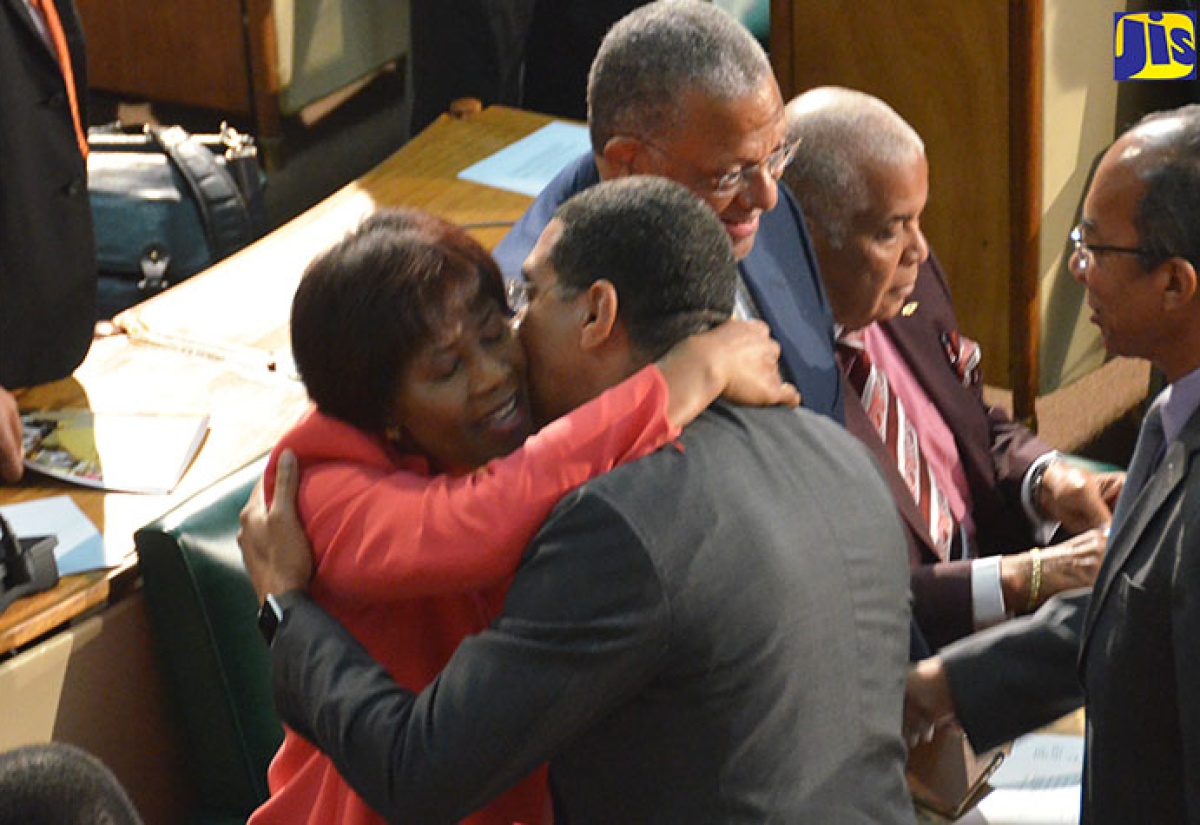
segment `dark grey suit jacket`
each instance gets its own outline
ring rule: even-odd
[[[806,411],[735,408],[718,403],[687,428],[680,443],[601,477],[563,499],[534,541],[514,579],[502,613],[489,630],[464,642],[439,678],[417,697],[400,688],[327,615],[309,601],[288,609],[273,648],[275,699],[285,721],[325,750],[354,788],[386,817],[410,823],[454,822],[551,758],[552,782],[571,825],[737,823],[911,823],[914,818],[902,771],[905,757],[899,723],[908,644],[908,574],[900,528],[888,493],[865,449],[834,422]]]
[[[65,377],[81,362],[90,345],[95,318],[96,274],[94,239],[86,182],[86,165],[78,147],[62,75],[53,52],[37,32],[23,0],[0,0],[0,386],[19,387]],[[66,32],[82,106],[86,103],[87,75],[82,32],[72,0],[55,0]]]
[[[1088,709],[1084,823],[1151,822],[1164,825],[1200,822],[1200,411],[1167,450],[1158,467],[1116,524],[1096,583],[1083,632],[1080,669]]]
[[[1081,678],[1088,711],[1082,822],[1097,825],[1143,822],[1166,825],[1200,822],[1200,415],[1196,413],[1134,501],[1121,503],[1124,513],[1113,534],[1093,591],[1083,590],[1052,600],[1032,617],[1011,621],[942,650],[960,719],[977,749],[989,747],[1039,726],[1078,705]]]

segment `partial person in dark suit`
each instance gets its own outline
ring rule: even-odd
[[[645,4],[646,0],[538,0],[535,5],[526,45],[522,97],[522,106],[527,109],[582,120],[587,118],[586,93],[589,68],[606,33],[612,25],[637,7]]]
[[[1031,612],[1056,592],[1091,584],[1103,556],[1103,533],[1089,531],[1075,541],[1049,548],[1028,549],[1046,543],[1059,523],[1070,535],[1108,524],[1110,500],[1115,500],[1120,475],[1094,475],[1061,462],[1049,445],[982,398],[978,347],[960,334],[946,279],[922,232],[919,222],[928,197],[928,164],[920,136],[880,99],[847,88],[825,87],[802,94],[787,105],[788,140],[800,142],[801,151],[783,175],[809,219],[821,275],[839,332],[846,399],[846,427],[870,448],[881,465],[907,529],[915,615],[926,640],[935,648],[1013,615]],[[894,450],[883,435],[890,420],[894,432],[910,426],[913,437]],[[856,364],[864,350],[874,369]]]
[[[1109,353],[1147,358],[1170,382],[1146,416],[1111,527],[1107,554],[1092,590],[1060,596],[1032,617],[1006,624],[953,645],[918,666],[910,677],[906,727],[912,735],[955,714],[976,747],[986,747],[1022,733],[1078,703],[1080,682],[1087,708],[1082,821],[1086,825],[1122,825],[1133,822],[1178,825],[1200,821],[1200,540],[1200,228],[1200,105],[1150,115],[1119,138],[1102,158],[1084,202],[1081,223],[1072,233],[1071,272],[1087,289],[1087,302]]]
[[[410,69],[413,74],[413,99],[410,128],[414,135],[446,111],[455,98],[476,97],[484,104],[520,105],[522,62],[535,0],[471,0],[451,2],[444,0],[411,0],[410,11],[411,41]]]
[[[412,47],[410,65],[414,75],[414,100],[411,125],[413,135],[447,110],[455,98],[474,97],[486,105],[497,103],[580,120],[586,116],[586,84],[588,68],[607,29],[644,0],[411,0]]]
[[[508,280],[519,278],[521,266],[560,203],[597,182],[634,174],[653,174],[670,178],[687,186],[717,213],[732,241],[739,263],[738,315],[764,319],[781,346],[784,375],[800,389],[803,406],[842,421],[842,391],[834,356],[832,321],[800,207],[776,182],[797,147],[786,140],[783,102],[769,62],[760,45],[739,22],[707,2],[655,2],[634,10],[609,31],[590,70],[588,97],[592,152],[569,165],[551,182],[494,251],[496,259]]]
[[[91,342],[95,308],[96,278],[95,245],[88,197],[85,149],[87,77],[83,35],[72,0],[0,0],[0,165],[0,386],[21,387],[67,377],[82,360]],[[69,54],[69,72],[63,71],[56,48],[55,26],[39,10],[44,2],[61,25],[62,45]]]
[[[442,823],[456,820],[550,757],[552,787],[570,823],[911,823],[914,815],[904,780],[899,711],[908,645],[907,572],[899,526],[884,485],[863,446],[824,416],[782,408],[741,408],[720,401],[685,429],[677,448],[669,446],[587,484],[564,498],[534,540],[512,583],[502,613],[489,629],[464,641],[439,678],[418,696],[401,689],[340,626],[300,593],[311,563],[294,515],[274,515],[275,536],[244,518],[243,549],[259,594],[275,591],[284,611],[271,651],[276,701],[284,720],[324,749],[365,799],[389,819]],[[730,242],[713,212],[680,185],[659,178],[637,177],[595,186],[562,206],[525,265],[531,299],[520,326],[530,354],[531,387],[540,408],[555,416],[591,398],[685,335],[729,317],[737,281]]]

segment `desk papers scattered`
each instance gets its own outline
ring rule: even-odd
[[[20,537],[52,535],[58,539],[54,554],[60,577],[87,571],[119,566],[124,558],[123,554],[108,556],[101,533],[69,496],[63,495],[12,504],[0,507],[0,512],[9,522],[14,532]]]
[[[590,150],[590,140],[586,126],[555,121],[460,172],[458,178],[535,197],[569,163]]]
[[[197,453],[208,431],[208,417],[204,415],[163,415],[95,413],[87,408],[22,412],[25,466],[31,470],[79,485],[115,491],[160,494],[171,493]]]
[[[961,825],[1078,825],[1080,812],[1082,767],[1084,747],[1083,736],[1032,734],[1016,740],[1007,759],[989,780],[993,790],[977,807],[957,822]]]

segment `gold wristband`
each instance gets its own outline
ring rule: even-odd
[[[1037,606],[1040,595],[1042,576],[1042,570],[1041,549],[1036,547],[1029,550],[1031,562],[1030,584],[1028,601],[1026,607],[1026,613],[1032,612]]]

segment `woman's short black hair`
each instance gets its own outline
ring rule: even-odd
[[[383,433],[391,422],[392,406],[400,375],[416,352],[427,343],[443,320],[451,287],[474,280],[481,298],[506,306],[502,275],[489,254],[462,229],[429,213],[408,209],[387,209],[368,217],[347,237],[312,261],[305,271],[292,304],[291,339],[294,361],[311,399],[321,411],[369,432]]]

